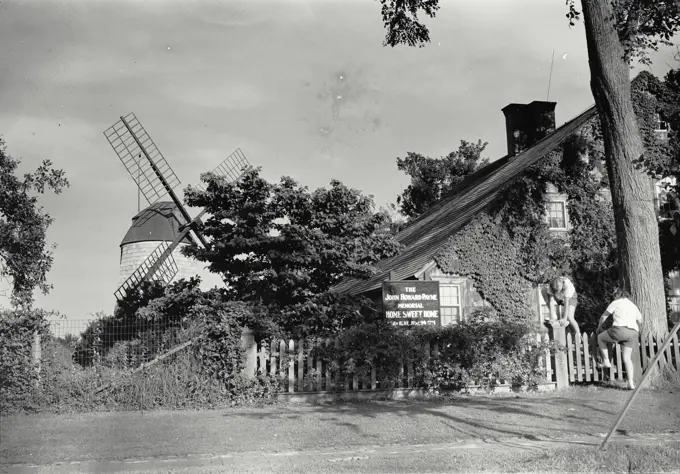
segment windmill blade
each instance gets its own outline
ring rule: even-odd
[[[179,185],[180,181],[166,160],[149,135],[134,114],[130,113],[118,121],[104,132],[104,135],[150,205],[160,200],[167,193],[174,194],[173,189]]]
[[[202,225],[201,218],[208,212],[204,209],[193,219],[187,219],[187,223],[171,243],[165,241],[160,245],[154,251],[121,286],[115,293],[116,297],[119,301],[123,298],[127,291],[137,287],[143,281],[148,281],[160,274],[160,278],[154,279],[163,281],[166,286],[178,272],[177,266],[172,255],[174,251],[182,241],[186,237],[193,231],[206,248],[207,243],[198,228]],[[242,151],[238,149],[230,155],[212,172],[217,175],[225,177],[232,182],[238,181],[243,175],[250,165]]]
[[[249,162],[240,148],[238,148],[214,169],[210,173],[226,178],[231,183],[236,182],[250,166]],[[201,183],[194,187],[205,192],[205,183]]]
[[[193,220],[173,190],[180,182],[176,175],[137,118],[133,112],[125,116],[121,116],[119,121],[103,133],[135,181],[147,200],[151,204],[159,200],[166,192],[171,198],[185,219],[185,224]],[[208,245],[201,234],[195,233],[199,240],[204,246]]]
[[[178,267],[172,255],[172,249],[169,253],[167,250],[172,244],[168,242],[162,242],[123,283],[114,294],[119,302],[123,299],[129,291],[135,288],[143,281],[149,281],[153,279],[160,281],[166,286],[178,272]]]

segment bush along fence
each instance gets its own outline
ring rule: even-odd
[[[512,371],[492,370],[479,374],[477,380],[459,370],[446,357],[447,343],[440,341],[422,341],[419,345],[422,357],[406,357],[400,354],[391,364],[389,368],[368,361],[359,367],[356,360],[330,356],[338,352],[337,343],[330,339],[266,340],[257,341],[255,333],[244,333],[244,345],[247,360],[244,374],[250,377],[264,376],[279,379],[279,396],[296,400],[317,399],[319,395],[342,395],[346,398],[358,398],[384,395],[394,398],[399,398],[425,394],[429,392],[490,390],[503,392],[518,389],[535,388],[541,390],[553,390],[557,384],[553,380],[554,355],[546,348],[550,343],[549,335],[545,333],[531,335],[535,343],[520,352],[527,358],[528,366],[535,366],[534,378],[517,380]],[[530,364],[529,359],[535,359],[536,364]]]
[[[587,383],[624,378],[619,349],[613,350],[613,369],[597,368],[592,335],[583,334],[583,342],[575,342],[560,324],[548,324],[540,331],[522,325],[476,318],[455,326],[405,329],[388,326],[383,322],[358,325],[329,338],[277,339],[239,327],[229,315],[211,316],[202,320],[132,321],[122,322],[117,320],[28,322],[22,319],[0,320],[0,410],[138,410],[157,408],[212,408],[252,402],[265,403],[280,399],[303,399],[385,397],[396,398],[456,391],[550,390],[568,387],[572,383]],[[652,337],[640,344],[640,356],[645,368],[663,342]],[[676,336],[661,362],[677,371],[680,349]]]
[[[40,325],[30,324],[36,318],[0,317],[0,412],[47,410],[56,411],[81,411],[121,409],[138,410],[157,408],[209,408],[261,400],[272,400],[277,388],[265,378],[250,379],[240,374],[242,367],[241,328],[235,325],[229,310],[219,315],[187,321],[180,319],[121,321],[111,318],[86,321],[40,321]]]

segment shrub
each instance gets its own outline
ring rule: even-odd
[[[204,315],[202,322],[202,330],[197,342],[193,347],[197,356],[201,362],[201,369],[204,373],[220,382],[228,385],[233,377],[240,372],[244,366],[245,358],[245,352],[241,347],[241,338],[242,332],[241,321],[249,316],[250,310],[246,304],[240,303],[227,303],[223,309],[215,314]]]
[[[37,368],[32,358],[32,346],[35,332],[46,337],[48,333],[47,324],[45,318],[46,312],[39,310],[0,310],[0,411],[12,410],[16,407],[29,408],[33,406],[39,377]]]
[[[311,352],[327,363],[331,371],[339,370],[343,373],[365,377],[369,377],[373,368],[376,372],[376,379],[381,388],[394,388],[398,382],[400,371],[400,365],[405,360],[410,360],[417,364],[423,364],[427,358],[424,351],[420,349],[421,340],[419,334],[415,331],[389,325],[384,319],[370,323],[363,323],[336,334],[329,345],[315,345]]]
[[[547,351],[555,351],[554,343],[539,343],[536,338],[537,328],[526,322],[497,316],[490,308],[482,308],[470,315],[465,322],[455,326],[444,328],[430,340],[440,348],[439,353],[432,358],[428,368],[429,389],[452,388],[459,389],[469,385],[493,386],[503,382],[516,386],[523,385],[532,388],[545,381],[545,374],[541,363]]]
[[[383,321],[360,325],[338,334],[328,346],[315,347],[312,351],[333,370],[339,368],[346,374],[366,377],[374,367],[380,388],[393,388],[399,382],[401,363],[406,362],[414,366],[413,385],[435,391],[444,388],[460,389],[472,384],[490,387],[502,382],[533,387],[545,381],[542,360],[548,352],[557,350],[555,344],[538,342],[536,335],[540,330],[516,315],[504,317],[490,308],[480,308],[469,316],[466,322],[457,325],[444,327],[416,327],[412,328],[392,326]]]

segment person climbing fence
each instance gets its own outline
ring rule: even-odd
[[[580,329],[578,323],[574,320],[574,315],[578,302],[577,292],[573,284],[569,278],[565,276],[560,276],[552,280],[549,284],[547,290],[548,300],[548,304],[550,311],[550,316],[551,320],[559,319],[561,324],[564,326],[570,325],[574,332],[577,342],[581,340]],[[558,319],[558,309],[560,309],[560,316]]]
[[[636,304],[632,301],[630,293],[622,288],[618,288],[614,291],[613,300],[602,315],[598,323],[597,336],[600,353],[602,358],[601,365],[605,368],[611,367],[608,344],[617,343],[621,345],[621,353],[626,372],[627,386],[631,390],[635,389],[634,382],[634,368],[632,360],[632,352],[637,346],[639,339],[639,324],[642,320],[642,316]],[[611,327],[605,330],[603,326],[611,316]]]

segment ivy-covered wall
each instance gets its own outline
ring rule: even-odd
[[[524,318],[537,312],[535,285],[544,284],[557,275],[568,275],[574,282],[580,297],[575,317],[584,330],[593,330],[597,320],[608,304],[611,292],[618,282],[616,238],[611,200],[608,188],[601,129],[597,118],[587,124],[561,147],[528,170],[509,187],[487,211],[478,216],[460,232],[453,236],[434,259],[442,270],[466,276],[471,279],[481,295],[500,313],[516,318]],[[646,149],[643,166],[661,173],[668,159],[667,143],[659,140],[656,131],[656,115],[659,108],[655,95],[658,79],[642,73],[633,83],[633,101]],[[567,206],[570,229],[561,235],[549,232],[544,220],[546,203],[555,193],[567,196]]]

